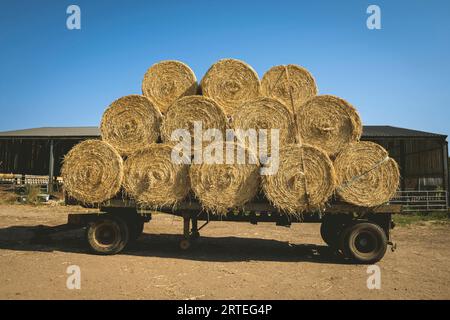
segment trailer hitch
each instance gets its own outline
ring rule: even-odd
[[[397,244],[391,241],[390,240],[387,244],[391,246],[391,251],[394,252],[397,248]]]

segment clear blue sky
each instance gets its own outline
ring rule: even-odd
[[[385,124],[446,134],[450,133],[450,1],[394,1],[300,1],[243,1],[198,1],[194,0],[136,1],[65,0],[45,1],[1,0],[0,7],[0,131],[43,126],[75,126],[98,125],[103,111],[112,101],[123,95],[140,93],[141,80],[147,68],[155,62],[165,59],[178,59],[191,65],[199,80],[212,63],[221,58],[230,57],[242,59],[252,65],[260,76],[273,65],[293,63],[307,67],[316,78],[320,93],[338,95],[348,100],[358,109],[365,124]],[[371,3],[381,6],[382,30],[369,30],[366,26],[366,9]],[[66,9],[72,3],[81,7],[81,30],[67,30],[66,25]]]

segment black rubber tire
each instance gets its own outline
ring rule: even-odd
[[[324,216],[320,228],[320,233],[323,240],[328,246],[335,248],[339,247],[339,237],[346,225],[347,221],[338,216]]]
[[[130,240],[131,241],[135,241],[142,235],[144,227],[144,223],[143,221],[135,220],[129,222]]]
[[[92,251],[97,254],[108,255],[117,254],[125,248],[129,240],[129,231],[127,223],[120,217],[111,215],[105,215],[104,217],[100,217],[95,221],[89,224],[86,230],[86,235],[89,246]]]
[[[386,252],[387,248],[387,237],[383,229],[379,226],[373,223],[365,222],[359,222],[361,223],[356,223],[349,226],[343,231],[340,237],[340,248],[344,256],[345,257],[355,262],[365,264],[372,264],[377,262],[382,259]]]
[[[334,246],[336,243],[335,239],[336,240],[334,236],[336,233],[335,229],[331,223],[327,222],[322,222],[320,228],[320,234],[324,242],[329,246]]]
[[[140,237],[143,232],[144,226],[144,222],[141,216],[137,213],[136,209],[132,208],[127,208],[129,209],[125,209],[118,211],[117,215],[121,218],[127,223],[129,232],[129,241],[130,243],[134,242]]]

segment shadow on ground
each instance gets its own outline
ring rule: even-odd
[[[291,244],[287,242],[275,240],[229,236],[225,237],[202,237],[192,242],[192,247],[185,251],[179,248],[180,235],[170,234],[151,234],[143,233],[137,241],[131,244],[120,254],[123,255],[186,259],[202,261],[217,261],[221,262],[236,261],[247,261],[251,260],[262,261],[307,262],[342,264],[348,263],[326,246],[313,244]],[[82,229],[67,231],[47,237],[36,239],[36,235],[41,233],[45,226],[14,226],[0,229],[0,249],[4,249],[20,251],[30,251],[51,252],[55,251],[90,254],[88,246]]]

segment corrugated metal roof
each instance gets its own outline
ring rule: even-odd
[[[92,127],[46,127],[26,129],[20,130],[0,132],[0,137],[21,137],[25,138],[40,137],[44,138],[47,137],[96,137],[100,136],[100,132],[98,127]]]
[[[40,128],[35,128],[11,131],[0,132],[0,138],[16,137],[19,138],[48,138],[52,137],[57,138],[72,137],[83,138],[100,137],[100,131],[98,127],[42,127]],[[363,137],[435,137],[446,138],[446,135],[439,134],[421,131],[390,126],[367,125],[363,127]]]
[[[448,136],[440,134],[421,131],[403,128],[390,126],[368,125],[363,127],[363,137],[438,137],[445,138]]]

